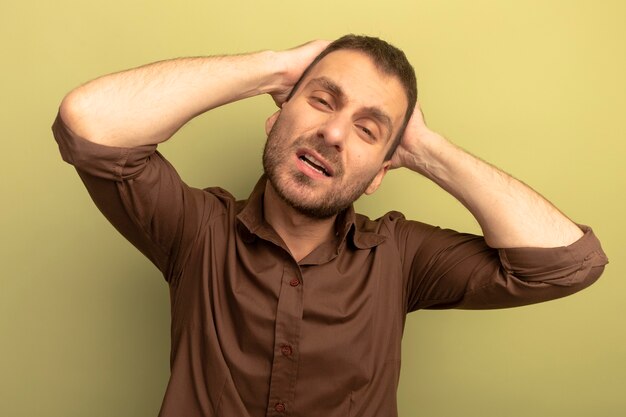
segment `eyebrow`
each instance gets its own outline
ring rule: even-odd
[[[340,100],[344,100],[346,98],[346,94],[340,86],[328,77],[322,76],[310,80],[306,85],[316,84],[327,90],[334,95]],[[375,106],[370,106],[364,108],[360,111],[375,119],[386,127],[388,131],[389,137],[391,137],[392,130],[392,122],[389,115],[381,109]]]
[[[333,81],[327,77],[322,76],[315,78],[311,79],[307,84],[307,86],[311,84],[317,84],[324,88],[340,99],[345,99],[346,95],[341,87]]]

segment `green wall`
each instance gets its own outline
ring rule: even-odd
[[[0,228],[0,415],[9,417],[156,416],[168,378],[169,320],[167,287],[156,269],[110,227],[91,202],[73,168],[62,162],[49,129],[60,101],[68,90],[98,75],[169,57],[287,48],[314,38],[332,39],[348,32],[378,35],[403,48],[417,69],[421,102],[430,126],[465,148],[531,184],[576,221],[592,225],[612,261],[602,279],[588,290],[569,298],[537,306],[491,312],[418,312],[409,316],[404,339],[399,404],[401,417],[556,417],[618,416],[626,413],[626,318],[624,253],[626,158],[626,1],[529,0],[284,1],[182,1],[145,0],[4,2],[0,6],[1,77]],[[264,143],[263,120],[274,110],[270,97],[260,97],[221,108],[192,122],[161,148],[188,183],[201,187],[219,184],[244,199],[260,172],[260,151]],[[476,233],[477,224],[454,199],[414,173],[392,171],[376,194],[358,203],[358,209],[373,217],[392,209],[403,211],[407,217]]]

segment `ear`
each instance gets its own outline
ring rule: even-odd
[[[377,190],[381,183],[385,175],[391,166],[391,160],[389,160],[384,162],[381,168],[365,191],[365,194],[368,195],[373,194]]]
[[[281,110],[279,109],[274,113],[266,119],[265,127],[266,135],[270,135],[269,134],[280,114]]]

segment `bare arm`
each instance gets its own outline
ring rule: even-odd
[[[514,178],[457,147],[438,134],[427,128],[418,104],[402,141],[392,160],[393,167],[404,166],[429,178],[450,193],[469,209],[480,225],[488,245],[495,248],[522,247],[554,247],[570,245],[584,235],[579,227],[570,220],[549,202],[529,187]]]
[[[279,52],[267,51],[236,56],[184,58],[158,62],[133,69],[100,77],[70,92],[64,99],[60,108],[60,114],[67,126],[76,134],[93,142],[111,146],[130,147],[163,142],[171,137],[177,130],[194,117],[218,106],[264,93],[270,93],[276,102],[280,105],[305,68],[329,42],[315,41],[290,50]]]

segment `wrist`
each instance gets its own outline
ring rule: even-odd
[[[272,95],[284,89],[284,81],[287,68],[281,53],[271,50],[257,52],[258,63],[260,68],[267,68],[264,72],[265,74],[258,87],[258,94],[270,94]]]
[[[266,76],[263,83],[259,89],[258,94],[267,94],[271,95],[277,105],[281,107],[284,101],[286,100],[294,85],[298,81],[299,77],[294,75],[293,63],[293,59],[289,54],[290,51],[275,51],[269,50],[260,53],[263,64],[267,69]]]
[[[435,132],[428,129],[419,132],[418,139],[408,151],[406,156],[404,165],[408,168],[428,177],[432,177],[434,171],[439,169],[444,162],[446,155],[451,148],[455,148],[447,139]]]

